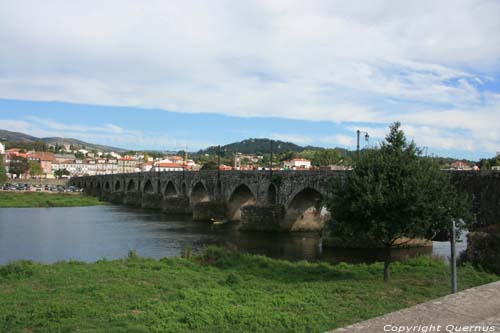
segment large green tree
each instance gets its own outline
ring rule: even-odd
[[[70,174],[70,172],[66,169],[57,169],[59,170],[54,171],[54,175],[58,178],[60,179],[61,178],[64,176],[69,176]]]
[[[5,182],[7,180],[6,171],[4,164],[4,160],[3,155],[0,155],[0,184]]]
[[[11,174],[15,174],[19,179],[20,175],[24,174],[28,171],[30,167],[27,159],[21,156],[15,156],[10,160],[9,165],[9,173]]]
[[[355,162],[353,170],[346,181],[334,184],[332,198],[328,203],[332,216],[331,228],[333,233],[345,239],[369,238],[385,249],[384,268],[384,281],[389,280],[389,266],[391,262],[391,250],[395,243],[404,239],[423,238],[432,239],[437,235],[450,235],[452,221],[468,221],[470,217],[470,202],[466,196],[458,192],[448,177],[432,159],[422,158],[422,150],[417,147],[414,142],[408,142],[398,122],[390,126],[390,131],[380,148],[364,152]]]
[[[37,176],[42,175],[43,171],[40,162],[34,161],[29,161],[29,170],[30,176]]]

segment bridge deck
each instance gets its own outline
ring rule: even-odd
[[[466,290],[408,308],[332,331],[330,332],[398,332],[396,328],[406,328],[400,332],[500,332],[500,281]],[[463,330],[465,326],[472,326],[476,329]],[[484,331],[485,326],[490,327]],[[452,330],[450,325],[455,325]],[[480,326],[484,330],[479,330]],[[434,325],[433,329],[430,325]]]

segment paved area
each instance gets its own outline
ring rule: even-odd
[[[369,333],[388,332],[422,333],[435,332],[500,332],[500,281],[473,288],[424,303],[408,308],[332,331],[333,332],[365,332]]]

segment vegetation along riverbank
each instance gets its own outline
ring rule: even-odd
[[[422,257],[402,263],[394,263],[392,280],[385,284],[381,277],[382,263],[368,265],[295,263],[270,259],[265,257],[235,253],[211,246],[201,254],[190,258],[171,258],[159,260],[139,258],[132,251],[127,259],[110,261],[102,260],[94,263],[66,262],[45,265],[22,261],[0,266],[0,332],[59,332],[82,331],[112,332],[322,332],[429,300],[449,293],[449,268],[441,261]],[[468,265],[459,267],[459,287],[463,289],[498,280],[498,276],[479,271]]]
[[[12,207],[11,208],[21,207],[25,208],[30,207],[66,207],[87,206],[102,205],[106,203],[98,200],[97,198],[78,193],[61,193],[39,192],[22,192],[0,191],[0,208]]]

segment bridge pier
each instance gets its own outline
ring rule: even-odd
[[[162,207],[162,195],[157,193],[143,193],[141,203],[141,207],[147,209],[161,209]]]
[[[124,194],[123,204],[130,206],[137,207],[141,207],[142,205],[142,193],[138,192],[128,192]]]
[[[193,205],[192,218],[195,221],[207,221],[212,218],[223,219],[227,216],[226,210],[227,210],[225,203],[220,201],[206,201],[202,202],[199,202]]]
[[[283,225],[282,225],[285,214],[285,206],[277,204],[279,205],[247,205],[241,208],[241,213],[240,230],[255,231],[282,231]]]
[[[177,197],[167,197],[162,199],[161,204],[161,209],[164,213],[169,214],[191,214],[192,210],[189,204],[189,198],[186,196],[181,196]]]
[[[125,193],[123,192],[112,192],[110,193],[109,193],[107,201],[108,201],[114,204],[123,204],[124,202]]]

